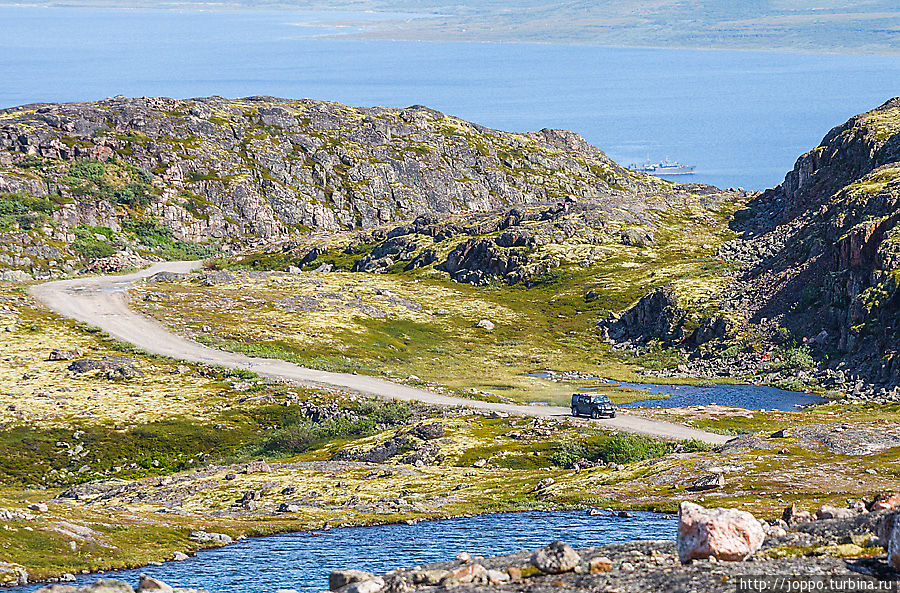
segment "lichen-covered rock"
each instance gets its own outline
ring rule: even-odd
[[[158,593],[173,593],[173,588],[169,585],[162,581],[154,578],[142,573],[140,575],[137,593],[145,593],[149,592]]]
[[[531,558],[531,563],[537,568],[545,573],[555,574],[568,572],[573,570],[580,563],[581,558],[577,552],[565,543],[560,541],[555,541],[549,545],[534,552]]]
[[[765,533],[760,523],[749,512],[722,508],[707,509],[694,503],[682,502],[679,508],[679,524],[677,538],[678,555],[683,564],[696,559],[714,558],[727,561],[740,561],[746,559],[760,548],[765,538]]]
[[[331,572],[329,576],[329,588],[333,591],[337,591],[349,584],[357,582],[364,581],[374,578],[373,574],[365,571],[352,569],[346,570],[336,570]]]
[[[17,282],[27,282],[33,280],[32,276],[26,272],[19,270],[6,270],[1,272],[0,273],[0,281]]]
[[[900,508],[900,493],[891,491],[878,494],[869,506],[869,510],[873,512],[883,510],[894,510]]]
[[[231,544],[234,540],[226,534],[199,530],[191,533],[190,538],[201,543],[209,543],[223,545]]]
[[[24,585],[28,583],[28,573],[24,566],[15,563],[5,562],[0,562],[0,585],[5,586]]]

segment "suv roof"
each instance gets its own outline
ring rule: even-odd
[[[582,397],[591,399],[593,401],[609,402],[611,401],[608,396],[600,394],[586,393],[575,393],[572,397]]]

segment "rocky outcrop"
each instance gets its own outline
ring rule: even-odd
[[[616,341],[635,341],[646,342],[652,340],[658,340],[668,344],[680,342],[685,338],[684,324],[686,317],[686,311],[679,307],[677,299],[671,287],[666,286],[655,289],[642,298],[632,307],[623,313],[619,318],[604,325],[608,337]]]
[[[135,199],[109,180],[106,193],[80,191],[86,186],[68,167],[77,160],[116,162],[140,172],[150,199],[144,210],[164,222],[180,238],[192,240],[250,235],[274,238],[306,227],[332,230],[374,226],[420,214],[492,210],[512,204],[552,203],[566,197],[591,198],[660,187],[660,182],[621,168],[573,132],[547,129],[518,135],[485,128],[418,105],[404,109],[350,107],[330,102],[257,97],[235,100],[216,97],[186,100],[118,97],[94,103],[29,105],[0,111],[0,192],[58,196],[72,202],[54,215],[61,224],[70,227],[80,223],[117,228],[117,202]]]

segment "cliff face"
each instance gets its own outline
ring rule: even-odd
[[[744,273],[732,285],[729,298],[734,308],[752,320],[774,319],[807,337],[807,341],[826,352],[838,351],[859,357],[851,359],[855,371],[880,381],[894,383],[900,380],[898,294],[900,270],[900,98],[895,98],[874,110],[861,115],[832,130],[815,149],[800,157],[782,185],[769,191],[752,203],[741,226],[743,237],[726,245],[723,252],[745,263]]]
[[[232,100],[213,98],[187,100],[114,98],[94,103],[32,105],[0,111],[0,193],[24,192],[36,196],[51,195],[65,205],[53,216],[67,227],[81,223],[116,228],[122,216],[123,201],[76,182],[69,165],[82,160],[117,163],[120,167],[106,183],[120,189],[125,166],[144,177],[148,198],[141,208],[173,230],[176,237],[191,240],[245,236],[278,237],[300,229],[334,230],[377,225],[422,214],[490,210],[509,205],[554,202],[570,197],[594,197],[657,188],[662,182],[622,169],[576,134],[555,129],[520,135],[496,131],[418,106],[405,109],[355,108],[328,102],[287,100],[265,97]]]

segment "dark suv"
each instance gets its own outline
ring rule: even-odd
[[[572,416],[588,415],[592,418],[599,418],[605,416],[612,418],[616,417],[616,407],[607,396],[587,393],[577,393],[572,395],[571,404]]]

